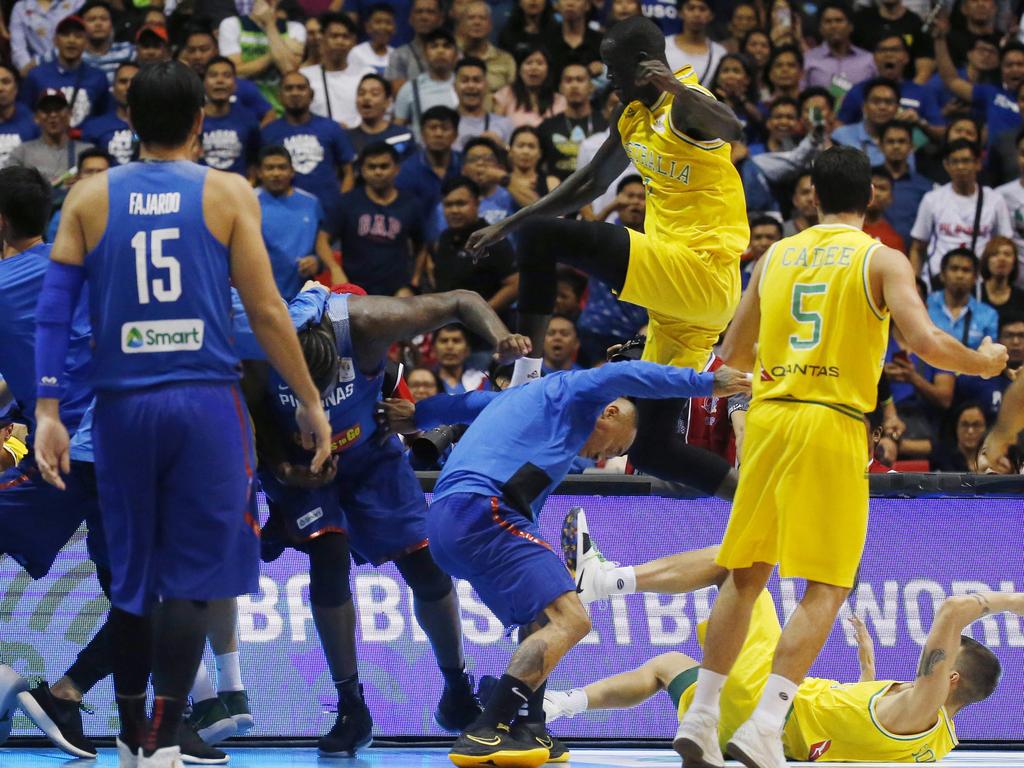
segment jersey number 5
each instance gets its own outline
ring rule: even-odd
[[[795,283],[793,290],[791,309],[792,316],[799,324],[811,324],[810,338],[802,338],[802,334],[794,334],[789,336],[789,342],[792,348],[798,350],[807,350],[815,347],[820,343],[822,327],[822,316],[820,312],[805,310],[803,306],[805,296],[825,295],[828,286],[824,283]]]
[[[174,302],[181,296],[181,273],[179,260],[171,256],[163,255],[163,245],[165,241],[176,240],[181,236],[178,228],[163,228],[150,231],[138,231],[130,241],[135,253],[136,274],[139,304],[150,304],[150,287],[156,302]],[[167,271],[166,276],[149,280],[148,271],[150,262],[154,269],[162,269]]]

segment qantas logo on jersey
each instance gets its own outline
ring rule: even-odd
[[[160,215],[180,212],[181,195],[177,191],[167,193],[129,193],[129,215]]]
[[[831,740],[827,740],[811,745],[808,757],[808,762],[814,762],[820,759],[829,749],[831,745]]]
[[[782,378],[788,375],[793,374],[815,377],[840,377],[840,371],[838,366],[828,366],[796,364],[791,364],[784,366],[772,366],[770,369],[770,376],[765,379],[765,371],[762,369],[762,381],[769,381]]]
[[[122,352],[127,354],[161,352],[195,351],[202,348],[205,324],[201,319],[174,320],[126,323],[122,326],[121,337]]]

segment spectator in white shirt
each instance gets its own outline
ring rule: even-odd
[[[1012,236],[1012,230],[1007,206],[1002,196],[992,189],[978,184],[978,176],[981,170],[981,155],[979,145],[958,138],[945,146],[943,165],[951,179],[950,183],[933,190],[924,196],[911,232],[912,241],[910,256],[912,264],[926,282],[937,284],[943,255],[956,248],[967,248],[977,255],[994,235]]]
[[[394,36],[397,24],[395,10],[385,3],[377,3],[369,7],[365,20],[364,27],[367,40],[355,46],[349,56],[349,65],[361,67],[372,67],[377,74],[384,75],[387,68],[389,57],[395,49],[389,45],[390,39]]]
[[[314,114],[331,119],[347,128],[357,126],[361,118],[356,108],[356,93],[362,76],[376,72],[370,66],[355,66],[350,61],[350,53],[356,45],[359,30],[350,17],[342,13],[328,13],[321,16],[320,64],[304,67],[299,70],[309,81],[314,94],[311,110]]]
[[[679,34],[666,38],[666,56],[670,69],[676,71],[686,65],[690,65],[702,85],[709,85],[718,67],[719,62],[727,51],[723,46],[709,39],[707,32],[714,18],[712,7],[707,0],[684,0],[679,4],[684,30]]]
[[[511,122],[506,118],[485,109],[485,103],[488,92],[486,63],[481,59],[470,56],[464,56],[455,67],[455,89],[458,99],[458,111],[460,116],[458,136],[455,147],[460,153],[468,140],[476,136],[485,136],[492,139],[500,146],[507,146],[513,129]]]
[[[1012,238],[1017,247],[1018,257],[1023,264],[1019,272],[1024,276],[1024,173],[1020,177],[1000,186],[995,190],[1002,195],[1007,206],[1013,231]],[[1016,134],[1015,144],[1021,169],[1024,169],[1024,128]],[[1024,277],[1020,277],[1018,282],[1024,282]]]

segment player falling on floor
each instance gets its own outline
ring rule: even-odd
[[[860,681],[849,683],[806,677],[797,690],[782,735],[785,753],[792,760],[854,762],[938,762],[958,744],[952,719],[966,707],[992,695],[1000,676],[1000,662],[988,648],[960,632],[981,617],[1002,611],[1024,614],[1024,593],[986,592],[946,599],[936,613],[914,682],[874,679],[873,648],[865,626],[857,626],[862,672]],[[547,692],[544,708],[549,721],[589,710],[634,707],[665,689],[681,719],[692,706],[699,663],[682,653],[672,652],[655,657],[639,668],[566,692]],[[733,730],[749,717],[770,675],[772,654],[781,632],[775,604],[768,591],[761,591],[753,606],[749,630],[722,692],[718,740],[724,746]],[[656,591],[668,594],[682,594],[722,583],[728,572],[714,563],[717,547],[667,557]],[[698,625],[698,636],[705,648],[706,621]],[[586,531],[585,518],[580,514],[580,529]]]
[[[868,484],[864,469],[865,413],[874,409],[891,316],[907,347],[937,368],[990,377],[1004,370],[1007,350],[988,339],[974,352],[934,326],[917,292],[910,263],[902,253],[881,245],[861,230],[864,213],[872,194],[869,162],[864,152],[846,147],[833,147],[817,157],[812,173],[820,224],[774,244],[758,263],[722,350],[723,359],[742,370],[755,370],[753,396],[748,416],[740,483],[717,562],[730,570],[710,616],[705,653],[692,705],[681,722],[673,745],[689,766],[721,766],[723,761],[718,741],[720,692],[742,646],[754,604],[777,562],[782,576],[807,579],[806,593],[779,638],[770,675],[754,714],[729,737],[728,752],[750,768],[780,768],[785,762],[780,734],[796,690],[824,643],[855,578],[866,535],[868,512]]]
[[[260,232],[258,202],[244,178],[191,163],[191,149],[202,127],[203,86],[196,75],[178,61],[149,65],[134,78],[128,94],[129,119],[141,142],[141,160],[79,182],[69,194],[39,302],[36,345],[37,405],[36,456],[44,478],[61,488],[68,468],[68,437],[58,413],[70,319],[84,284],[88,282],[93,354],[95,468],[110,559],[115,691],[121,723],[118,745],[121,766],[169,767],[179,765],[178,728],[206,635],[206,601],[245,594],[258,588],[258,528],[249,511],[254,492],[251,432],[238,388],[239,362],[230,338],[230,283],[237,287],[255,334],[298,397],[297,419],[303,443],[317,449],[312,468],[317,471],[329,455],[330,429],[286,311],[277,292]],[[146,717],[146,693],[151,670],[155,695],[152,721]]]
[[[643,360],[703,370],[713,363],[712,350],[732,317],[740,297],[739,258],[749,242],[744,193],[732,160],[729,141],[741,137],[741,126],[731,111],[702,86],[689,66],[673,74],[667,65],[664,36],[652,21],[639,16],[617,23],[604,37],[600,51],[612,84],[624,102],[612,118],[609,136],[592,160],[545,197],[471,236],[466,247],[477,254],[518,229],[520,331],[531,337],[535,356],[519,363],[513,385],[526,376],[539,376],[545,329],[556,298],[556,262],[568,263],[604,281],[623,300],[648,308],[650,321]],[[638,400],[639,423],[637,440],[628,457],[637,469],[665,480],[676,481],[731,499],[737,476],[724,459],[688,445],[677,429],[686,400]],[[554,218],[577,211],[606,190],[631,161],[642,175],[646,193],[644,233],[606,223]]]

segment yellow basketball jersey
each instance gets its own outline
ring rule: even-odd
[[[674,98],[666,92],[650,109],[639,101],[633,101],[623,110],[618,125],[624,149],[643,178],[646,192],[645,232],[655,238],[678,242],[698,251],[705,251],[736,263],[748,244],[749,238],[744,192],[739,175],[732,162],[730,143],[721,140],[699,141],[679,131],[672,125],[671,112]],[[709,91],[700,85],[691,67],[687,66],[675,72],[675,77],[687,87],[713,97]]]
[[[786,754],[797,760],[832,762],[936,762],[941,760],[958,744],[953,723],[943,707],[938,713],[936,725],[921,734],[907,736],[890,733],[879,724],[875,714],[875,702],[889,691],[896,681],[879,681],[845,684],[829,680],[809,678],[799,687],[783,736]]]
[[[761,314],[758,350],[760,372],[753,385],[753,400],[779,399],[825,403],[858,418],[875,408],[878,382],[888,339],[889,313],[876,307],[867,284],[871,254],[881,244],[860,230],[841,224],[822,224],[775,243],[763,258],[765,262],[759,285]]]

